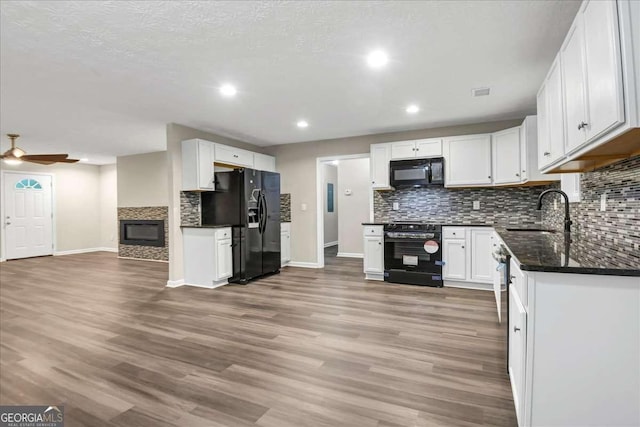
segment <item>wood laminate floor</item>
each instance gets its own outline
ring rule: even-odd
[[[159,263],[122,260],[109,253],[86,254],[10,261],[0,265],[0,404],[64,404],[67,426],[363,426],[515,426],[515,415],[505,365],[504,330],[497,325],[493,293],[446,288],[439,289],[363,281],[362,260],[329,258],[325,270],[286,268],[282,273],[245,286],[227,286],[214,290],[186,287],[166,289],[167,265]]]

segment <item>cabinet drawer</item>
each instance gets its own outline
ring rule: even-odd
[[[364,236],[382,236],[383,234],[383,226],[365,226],[364,229]]]
[[[253,153],[242,149],[221,145],[215,145],[215,161],[219,163],[250,167],[254,167],[254,162]]]
[[[230,239],[232,235],[231,228],[221,228],[221,229],[215,231],[215,239],[217,240]]]
[[[466,235],[466,228],[462,227],[443,227],[443,235],[444,239],[465,239]]]
[[[510,279],[513,286],[518,295],[518,296],[524,307],[527,307],[527,292],[528,288],[527,277],[519,268],[516,262],[511,258],[510,267]]]

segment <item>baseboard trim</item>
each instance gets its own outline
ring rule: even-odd
[[[106,251],[109,252],[118,252],[118,250],[114,248],[98,247],[94,248],[89,248],[72,250],[62,251],[56,251],[52,254],[55,256],[60,256],[78,254],[96,252]]]
[[[324,244],[324,248],[332,247],[333,246],[337,246],[339,242],[337,241],[332,241],[334,242],[329,242]]]
[[[316,263],[308,262],[302,262],[290,261],[288,264],[289,267],[309,268],[323,268]]]
[[[467,282],[449,281],[445,280],[443,283],[444,287],[449,287],[467,289],[479,290],[488,291],[493,291],[493,284],[480,283],[474,282]]]
[[[183,286],[198,287],[198,288],[211,289],[215,289],[224,286],[228,284],[228,280],[225,280],[220,282],[214,283],[211,285],[194,284],[190,283],[183,283]]]
[[[364,257],[363,253],[352,253],[342,252],[338,252],[337,255],[337,257],[353,258],[358,258],[362,259]]]
[[[0,258],[0,262],[5,262],[6,260],[4,258]]]
[[[184,279],[180,279],[178,280],[168,280],[166,286],[166,287],[171,288],[176,288],[185,285],[185,283]]]
[[[162,260],[158,260],[148,259],[138,258],[128,257],[118,256],[119,259],[131,260],[140,261],[158,262],[161,263],[167,263],[170,261]]]

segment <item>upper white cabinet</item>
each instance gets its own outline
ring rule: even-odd
[[[211,191],[215,190],[214,177],[214,143],[209,141],[198,139],[187,140],[182,142],[182,191]]]
[[[391,144],[387,143],[381,144],[372,144],[370,148],[370,170],[372,186],[373,189],[390,189],[389,178],[389,164],[391,157]]]
[[[522,182],[520,162],[521,158],[520,145],[521,127],[516,127],[499,132],[493,133],[493,154],[494,184],[509,184]]]
[[[538,130],[537,134],[538,144],[538,169],[542,169],[560,159],[565,154],[564,105],[562,80],[561,57],[558,55],[551,68],[538,94],[537,102],[538,114]]]
[[[640,61],[640,38],[637,29],[640,25],[640,8],[637,1],[620,0],[616,1],[584,0],[567,35],[556,59],[538,94],[539,138],[545,141],[541,153],[547,153],[545,157],[539,157],[539,167],[545,172],[571,172],[592,170],[634,155],[640,150]]]
[[[427,139],[404,141],[391,143],[391,159],[394,160],[418,158],[435,157],[442,156],[442,138],[434,138],[432,139]]]
[[[487,134],[480,135],[470,135],[444,138],[443,147],[443,152],[445,159],[445,186],[485,186],[492,183],[492,165],[491,142],[491,135]]]
[[[234,147],[217,144],[215,146],[215,162],[228,165],[239,166],[251,168],[254,168],[254,153],[249,151]]]
[[[259,153],[253,153],[254,162],[253,167],[254,169],[259,170],[272,172],[276,172],[276,161],[275,157]]]

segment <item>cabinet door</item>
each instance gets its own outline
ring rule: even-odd
[[[418,140],[415,142],[416,150],[416,157],[437,157],[442,156],[442,138],[437,138],[435,139],[430,139]]]
[[[371,147],[371,160],[370,164],[371,168],[371,174],[372,188],[389,188],[389,163],[391,155],[391,148],[390,144],[373,144]]]
[[[561,158],[565,153],[565,108],[563,90],[561,60],[558,60],[552,67],[547,82],[548,143],[549,155],[545,157],[548,161],[547,164],[551,163]]]
[[[492,229],[487,227],[486,229],[471,229],[471,280],[475,282],[488,283],[493,283],[493,271],[495,271],[496,263],[492,256],[493,247],[492,244]]]
[[[257,170],[276,172],[276,161],[275,157],[263,154],[257,153],[253,153],[254,159],[254,164],[253,168]]]
[[[525,366],[526,358],[526,329],[527,315],[514,287],[510,285],[509,298],[509,355],[508,366],[509,374],[512,385],[513,398],[519,426],[525,425],[523,421],[524,412]]]
[[[216,240],[216,276],[215,280],[220,280],[231,277],[233,269],[232,260],[232,254],[231,239]]]
[[[198,173],[198,183],[199,189],[208,190],[215,190],[214,177],[214,167],[213,163],[214,159],[213,155],[214,143],[208,141],[200,140],[198,142],[197,155],[198,163],[197,167]]]
[[[290,262],[291,258],[290,251],[291,244],[290,239],[290,233],[281,233],[281,265],[283,266]]]
[[[416,157],[416,146],[415,141],[403,141],[399,142],[395,142],[391,144],[391,160],[406,159],[410,159]]]
[[[218,144],[215,147],[215,161],[218,163],[241,166],[252,168],[254,167],[254,153],[242,149]]]
[[[561,59],[562,74],[564,86],[564,95],[566,118],[566,146],[568,151],[579,146],[585,142],[585,131],[583,123],[587,123],[586,114],[585,84],[584,65],[584,32],[581,18],[577,19],[575,24],[571,29],[562,50]]]
[[[383,241],[382,237],[370,236],[364,236],[364,273],[378,273],[380,274],[384,272],[384,262]]]
[[[518,183],[521,181],[520,172],[520,134],[521,128],[517,127],[499,132],[493,134],[493,157],[494,183],[499,184]]]
[[[624,103],[623,96],[617,10],[615,1],[589,1],[583,11],[586,80],[588,115],[587,126],[585,127],[587,140],[595,138],[624,121]]]
[[[491,135],[475,135],[447,138],[444,143],[445,149],[445,165],[446,169],[445,182],[447,186],[457,186],[491,184],[492,176]]]
[[[445,263],[443,267],[443,278],[446,280],[466,280],[467,276],[466,271],[466,255],[465,240],[444,240],[444,247],[443,260]]]
[[[551,154],[549,134],[549,114],[547,108],[548,104],[547,99],[547,91],[546,82],[544,82],[537,95],[537,112],[538,120],[537,124],[538,130],[538,168],[542,169],[550,163],[551,159]]]

